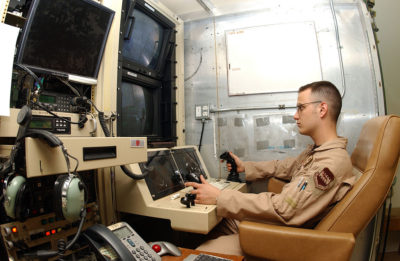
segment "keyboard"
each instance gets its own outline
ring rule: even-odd
[[[233,261],[230,259],[228,259],[212,255],[206,254],[201,254],[197,255],[193,254],[191,254],[182,261]]]
[[[229,187],[230,182],[228,181],[223,181],[219,180],[221,181],[212,181],[208,183],[216,187],[221,190],[225,189],[228,185]]]

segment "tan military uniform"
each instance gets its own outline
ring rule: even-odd
[[[264,162],[245,162],[245,168],[246,180],[252,181],[267,178],[271,176],[291,181],[283,187],[280,194],[268,192],[253,194],[224,189],[217,200],[217,214],[222,217],[240,220],[254,220],[262,222],[273,223],[285,225],[300,226],[304,225],[311,220],[317,220],[328,207],[341,199],[355,182],[356,178],[352,172],[352,163],[346,150],[347,138],[339,138],[327,142],[316,148],[311,145],[301,153],[298,157]],[[197,248],[199,250],[229,254],[243,255],[240,246],[237,234],[223,235],[216,239],[207,241]]]
[[[328,142],[314,149],[311,145],[297,157],[283,160],[276,160],[264,162],[245,162],[245,168],[246,180],[252,181],[273,176],[290,181],[279,194],[268,192],[257,194],[244,193],[230,190],[223,190],[217,200],[217,215],[242,220],[255,220],[299,226],[312,219],[316,218],[324,212],[328,206],[340,200],[351,187],[355,181],[350,158],[346,150],[347,139],[339,138]]]

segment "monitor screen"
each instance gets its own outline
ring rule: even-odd
[[[177,167],[183,178],[185,182],[190,180],[186,177],[188,177],[189,173],[194,173],[199,179],[201,174],[207,179],[207,177],[199,159],[194,148],[181,148],[179,149],[175,149],[171,150],[171,152],[177,165]]]
[[[164,73],[165,65],[167,57],[171,55],[171,51],[174,47],[174,43],[175,39],[174,30],[175,25],[159,12],[143,0],[127,0],[126,5],[123,5],[124,12],[127,14],[122,25],[123,35],[122,48],[121,46],[122,53],[123,67],[131,71],[156,79],[161,79]]]
[[[120,87],[121,97],[121,101],[120,108],[121,108],[119,120],[120,124],[120,136],[127,136],[131,137],[138,136],[158,136],[160,131],[160,112],[159,110],[160,88],[154,87],[147,87],[138,83],[122,80]]]
[[[68,76],[69,74],[96,79],[98,75],[99,68],[107,38],[114,15],[114,11],[92,0],[33,0],[25,25],[22,32],[22,36],[18,46],[17,63],[25,65],[35,71],[57,75]]]
[[[134,61],[141,65],[154,70],[156,68],[160,53],[163,41],[163,27],[153,19],[138,9],[133,9],[133,15],[135,18],[133,25],[131,37],[126,37],[123,44],[123,57]]]
[[[154,201],[155,200],[171,194],[184,188],[184,182],[180,174],[176,169],[176,166],[169,150],[162,150],[158,151],[148,151],[148,159],[147,163],[141,163],[139,164],[143,172],[145,164],[148,167],[154,167],[145,178],[146,183],[152,197]]]

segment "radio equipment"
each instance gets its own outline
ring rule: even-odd
[[[47,116],[33,115],[32,118],[31,122],[29,126],[30,129],[39,129],[46,130],[52,133],[57,134],[71,134],[71,122],[70,124],[71,119],[70,117],[66,117],[58,118],[51,116]],[[62,119],[66,119],[67,121],[66,121]]]
[[[47,109],[51,111],[66,112],[74,112],[74,106],[71,105],[71,101],[74,96],[73,95],[55,92],[43,91],[40,95],[38,103],[39,102],[40,102],[42,106],[46,107]],[[40,110],[44,110],[39,106],[34,104],[33,109]]]

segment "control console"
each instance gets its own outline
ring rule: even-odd
[[[191,180],[196,176],[203,175],[206,180],[211,184],[215,184],[221,189],[231,189],[246,192],[246,184],[242,183],[222,180],[218,180],[211,178],[199,152],[195,146],[182,146],[169,149],[148,149],[148,161],[145,163],[133,164],[133,171],[140,172],[142,167],[152,167],[152,169],[144,180],[132,181],[122,173],[116,172],[117,200],[117,210],[121,212],[171,220],[171,227],[176,230],[197,233],[206,234],[216,225],[220,222],[222,218],[216,215],[216,206],[212,205],[194,204],[194,199],[190,192],[194,188],[190,187],[185,187],[184,182]],[[126,200],[128,198],[135,198],[132,201]]]

